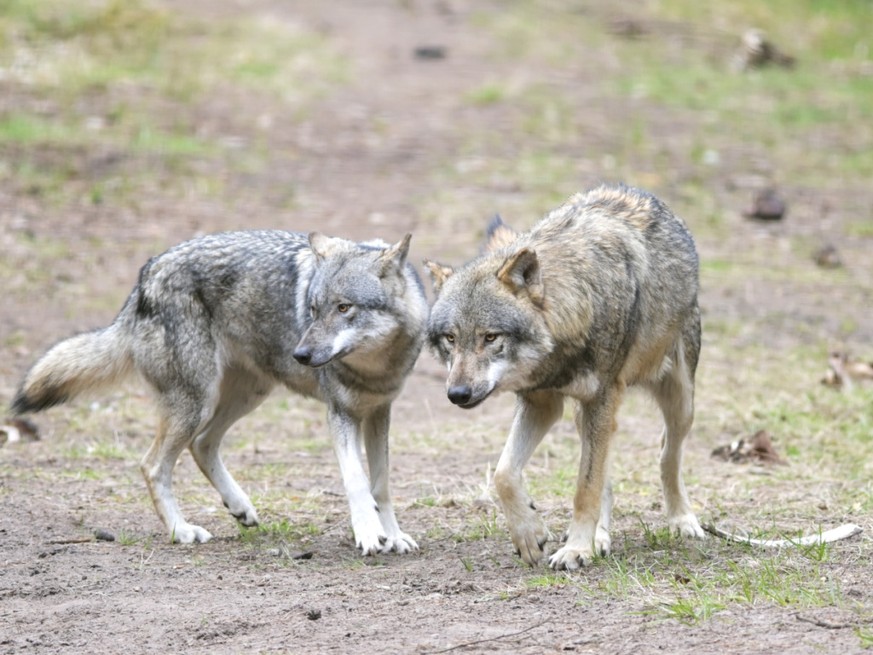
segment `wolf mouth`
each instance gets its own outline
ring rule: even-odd
[[[479,398],[475,398],[465,402],[455,402],[453,401],[455,405],[463,409],[472,409],[476,407],[482,403],[490,396],[492,392],[490,391]]]

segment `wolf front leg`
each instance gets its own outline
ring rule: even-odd
[[[566,544],[549,558],[551,568],[573,570],[589,564],[596,554],[607,555],[611,545],[608,531],[611,513],[612,499],[611,489],[607,481],[607,469],[609,443],[616,428],[615,415],[621,400],[623,388],[614,387],[603,392],[596,400],[580,405],[577,411],[576,421],[581,443],[580,466],[574,503],[573,517],[568,531]]]
[[[512,541],[523,560],[531,566],[541,559],[548,532],[536,512],[532,501],[524,489],[522,472],[525,465],[546,433],[562,414],[564,397],[556,392],[518,393],[516,411],[511,431],[495,470],[494,484],[505,514]]]
[[[402,554],[418,549],[417,543],[408,535],[401,530],[396,518],[390,496],[389,479],[389,448],[390,404],[378,408],[363,421],[365,448],[368,462],[370,478],[370,487],[375,500],[379,518],[386,537],[382,552],[396,552]]]
[[[671,531],[685,537],[704,538],[705,535],[692,509],[681,473],[683,443],[692,426],[694,410],[694,391],[693,372],[689,366],[685,354],[686,345],[680,342],[674,365],[668,373],[652,390],[663,414],[665,426],[661,442],[661,453],[660,458],[661,478],[668,521]]]
[[[360,420],[338,407],[332,406],[328,410],[328,420],[333,439],[335,452],[339,465],[350,508],[351,520],[356,543],[363,555],[372,555],[381,551],[387,539],[386,535],[379,517],[377,504],[371,492],[369,483],[361,457],[362,424]]]

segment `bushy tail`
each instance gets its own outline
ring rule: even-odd
[[[16,414],[40,411],[65,402],[84,393],[109,387],[120,382],[133,371],[133,363],[127,338],[121,325],[116,323],[106,328],[74,336],[57,344],[35,363],[24,379],[11,405],[11,411]]]

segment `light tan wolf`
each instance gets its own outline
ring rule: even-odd
[[[496,391],[515,391],[518,409],[493,479],[514,543],[525,563],[540,561],[548,534],[522,484],[522,469],[538,444],[562,413],[565,397],[576,400],[576,424],[581,440],[581,458],[571,520],[565,545],[550,556],[549,563],[555,569],[575,569],[590,562],[594,555],[609,553],[612,496],[607,474],[608,449],[616,426],[616,414],[627,386],[640,385],[652,393],[666,420],[659,463],[669,525],[682,536],[705,536],[690,506],[681,476],[682,444],[693,422],[694,377],[700,349],[700,318],[698,306],[698,259],[692,237],[685,225],[651,194],[627,187],[602,187],[575,196],[525,233],[517,234],[496,218],[489,229],[490,242],[483,254],[458,270],[427,261],[437,296],[429,321],[428,338],[433,351],[448,365],[447,394],[452,404],[471,409]]]

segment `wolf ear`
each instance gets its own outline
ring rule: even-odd
[[[497,278],[516,295],[526,293],[533,303],[539,307],[543,307],[544,297],[544,289],[539,261],[535,251],[528,248],[522,248],[506,259],[497,272]]]
[[[486,230],[486,240],[482,248],[482,253],[489,253],[511,244],[519,234],[505,223],[499,215],[495,215],[489,224]]]
[[[379,258],[382,265],[381,277],[385,275],[392,270],[400,271],[405,264],[407,257],[411,239],[411,234],[406,234],[400,241],[384,249]]]
[[[454,269],[452,267],[439,264],[429,260],[425,260],[424,265],[429,272],[432,281],[435,294],[439,295],[441,289],[448,278],[454,273]]]
[[[308,236],[309,245],[312,251],[316,256],[319,263],[330,256],[336,253],[346,241],[335,237],[330,237],[318,232],[311,232]]]

